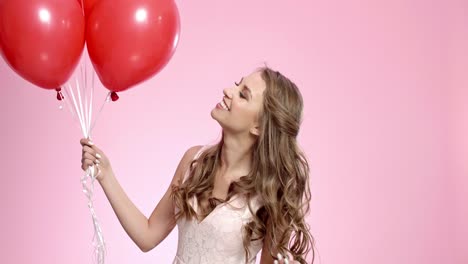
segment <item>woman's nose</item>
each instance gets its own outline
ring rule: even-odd
[[[223,88],[223,93],[226,97],[231,98],[232,98],[232,89],[230,88],[225,88],[224,90]]]

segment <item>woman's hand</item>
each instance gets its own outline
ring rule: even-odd
[[[83,138],[79,141],[82,146],[82,159],[81,161],[82,165],[81,167],[85,172],[90,166],[95,165],[96,170],[94,171],[97,173],[96,178],[100,183],[108,174],[112,172],[112,169],[109,161],[106,155],[98,148],[91,142],[93,141]]]
[[[278,260],[274,260],[274,264],[300,264],[300,262],[294,260],[292,256],[288,255],[287,255],[285,259],[279,252],[277,255]]]

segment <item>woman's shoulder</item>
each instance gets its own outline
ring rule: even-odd
[[[184,156],[187,156],[187,159],[190,161],[197,159],[203,152],[211,147],[213,147],[213,145],[197,145],[189,148],[186,152]]]
[[[181,163],[185,171],[193,160],[197,158],[197,157],[200,153],[203,147],[202,145],[195,145],[197,146],[193,146],[186,150],[182,158],[180,163]]]
[[[205,146],[201,145],[195,145],[186,150],[185,156],[191,160],[195,158],[203,148]]]
[[[209,146],[207,145],[195,145],[186,150],[186,151],[183,156],[181,162],[181,164],[183,164],[184,171],[189,168],[192,161],[198,158],[203,151],[204,150]]]
[[[197,145],[191,147],[187,149],[183,155],[183,156],[180,161],[178,167],[176,171],[177,176],[175,180],[178,182],[183,181],[185,180],[187,172],[188,172],[191,163],[201,151],[203,147],[202,145]]]

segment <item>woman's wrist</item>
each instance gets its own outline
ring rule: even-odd
[[[112,180],[112,178],[115,178],[115,176],[112,170],[103,170],[99,172],[102,175],[98,175],[96,178],[100,184],[101,186],[106,184],[108,182]]]

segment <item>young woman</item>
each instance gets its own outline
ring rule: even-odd
[[[126,232],[142,251],[146,252],[156,247],[177,225],[179,230],[178,250],[173,263],[179,264],[200,263],[221,263],[228,264],[255,263],[257,253],[262,250],[260,263],[314,263],[314,241],[305,220],[311,198],[309,186],[309,169],[308,164],[296,141],[300,126],[303,106],[302,97],[296,85],[277,71],[265,67],[255,71],[230,88],[224,89],[224,96],[210,114],[222,127],[222,138],[218,144],[211,146],[196,146],[187,150],[180,162],[169,187],[149,218],[145,217],[129,199],[119,184],[112,170],[110,162],[104,153],[86,138],[80,141],[83,147],[82,169],[86,170],[90,165],[96,165],[99,171],[97,178],[118,218]],[[312,254],[310,262],[305,257],[310,250]]]

